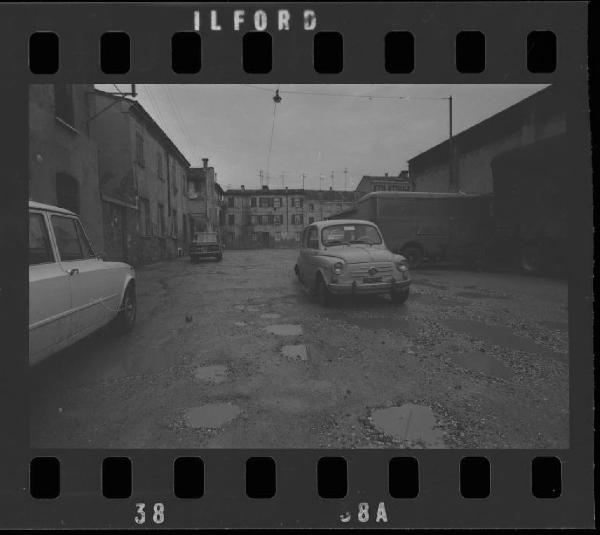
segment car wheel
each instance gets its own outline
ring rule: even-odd
[[[395,292],[391,292],[390,296],[391,298],[392,303],[399,305],[405,303],[409,295],[409,289],[406,289],[401,291]]]
[[[316,294],[318,301],[322,306],[327,307],[331,304],[332,298],[330,293],[322,276],[320,274],[317,278],[316,290]]]
[[[124,334],[132,330],[135,322],[137,310],[137,304],[135,288],[133,284],[129,284],[126,290],[117,316],[114,321],[115,331],[119,334]]]
[[[423,251],[418,245],[412,244],[406,246],[401,250],[400,254],[406,258],[410,269],[414,269],[421,265],[423,258]]]

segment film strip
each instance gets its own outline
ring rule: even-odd
[[[479,527],[510,528],[593,527],[593,497],[592,189],[587,60],[587,6],[586,2],[428,3],[267,3],[8,5],[0,7],[4,165],[2,187],[3,248],[11,260],[3,266],[2,332],[5,339],[2,362],[2,433],[0,525],[7,528],[470,528]],[[316,96],[321,91],[340,98],[398,100],[398,93],[371,91],[349,95],[343,86],[456,87],[477,84],[549,86],[564,113],[570,174],[561,185],[565,212],[567,272],[563,312],[568,318],[567,360],[547,371],[547,385],[568,383],[559,419],[550,438],[492,448],[484,440],[446,444],[382,440],[345,447],[328,438],[317,448],[312,440],[280,448],[275,424],[239,446],[217,440],[180,446],[168,425],[156,433],[156,445],[144,438],[149,425],[143,420],[132,427],[126,415],[136,401],[122,391],[120,410],[109,389],[91,391],[114,410],[111,422],[96,413],[70,405],[73,441],[57,418],[67,401],[67,393],[53,393],[57,406],[32,408],[40,398],[35,393],[60,377],[74,361],[32,372],[28,361],[29,294],[27,232],[26,202],[32,199],[32,165],[42,164],[49,147],[32,150],[41,125],[31,87],[111,85],[122,102],[134,102],[137,88],[163,83],[179,133],[186,152],[194,142],[168,85],[239,85],[266,96],[273,111],[271,146],[277,106],[307,85]],[[305,349],[301,329],[287,357],[310,361],[319,349]],[[325,396],[334,379],[323,380],[321,368],[301,381],[312,381],[315,396]],[[277,403],[289,402],[285,419],[295,419],[307,400],[281,398]],[[93,442],[103,424],[130,437]],[[250,318],[236,325],[243,330],[263,312],[250,298],[244,306]],[[156,94],[146,94],[152,124],[162,123]],[[75,137],[81,133],[66,118],[56,117]],[[269,176],[269,164],[259,180],[281,180],[284,191],[285,176]],[[181,337],[189,336],[184,324],[197,325],[195,317],[186,315]],[[537,125],[533,137],[553,128],[554,123]],[[455,426],[452,437],[473,431]],[[411,421],[399,416],[407,437]],[[520,408],[512,406],[509,421],[514,422]],[[268,312],[259,318],[276,319],[281,314]],[[98,105],[89,122],[106,108]],[[230,373],[213,367],[206,374]],[[160,389],[160,379],[145,389]],[[536,352],[529,345],[516,351]],[[227,401],[219,409],[234,410]],[[87,428],[79,437],[77,424]],[[228,284],[243,286],[240,278]],[[368,381],[367,374],[353,389]],[[437,100],[453,100],[436,93]],[[239,345],[246,339],[231,337]]]

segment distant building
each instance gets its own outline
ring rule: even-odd
[[[355,190],[363,195],[376,191],[411,191],[412,187],[409,178],[408,171],[405,170],[400,172],[398,176],[390,176],[386,172],[384,176],[371,176],[367,175],[363,176]]]
[[[79,214],[94,248],[97,253],[104,250],[97,155],[98,151],[97,143],[90,137],[90,118],[95,114],[95,103],[93,97],[93,84],[31,84],[29,88],[29,196],[31,200],[64,207]]]
[[[189,231],[186,213],[187,175],[191,165],[171,140],[139,103],[133,100],[95,89],[94,96],[98,114],[91,124],[91,134],[98,144],[99,175],[103,214],[106,253],[109,258],[129,261],[133,264],[142,264],[173,257],[177,254],[179,248],[184,249],[188,241]]]
[[[280,189],[269,189],[266,185],[259,189],[247,189],[243,186],[239,189],[225,191],[224,195],[225,243],[232,248],[297,246],[302,231],[305,226],[315,221],[323,220],[338,212],[351,207],[360,195],[356,192],[328,190]]]
[[[567,126],[564,96],[559,95],[555,87],[551,86],[540,91],[454,136],[451,144],[447,140],[408,160],[410,176],[416,191],[443,192],[488,193],[493,192],[492,161],[498,156],[512,150],[530,145],[542,140],[565,133]],[[452,173],[450,168],[452,161]]]
[[[214,168],[208,166],[208,158],[203,158],[203,167],[191,167],[188,176],[187,205],[187,209],[189,221],[189,227],[192,233],[196,231],[219,231],[221,226],[222,220],[221,211],[223,200],[223,190],[216,181],[216,176]]]

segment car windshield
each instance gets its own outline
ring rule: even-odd
[[[213,232],[205,232],[201,233],[196,233],[193,241],[197,243],[212,243],[217,242],[217,234]]]
[[[371,225],[363,224],[341,224],[326,227],[322,229],[322,242],[324,246],[357,244],[359,243],[373,245],[381,244],[382,240],[377,228]]]

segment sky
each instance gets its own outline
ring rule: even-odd
[[[219,184],[226,189],[239,187],[256,188],[261,185],[260,172],[266,177],[268,171],[270,187],[301,187],[304,174],[304,188],[354,189],[363,175],[397,175],[407,167],[407,160],[449,138],[449,95],[453,96],[453,133],[458,133],[542,89],[545,85],[354,85],[347,84],[293,85],[194,85],[138,84],[136,99],[165,131],[194,167],[202,165],[202,158],[209,158],[209,165],[214,167]],[[96,85],[99,89],[116,92],[115,85]],[[278,87],[282,101],[276,105],[272,99]],[[117,87],[122,91],[130,91],[131,85],[122,84]]]

